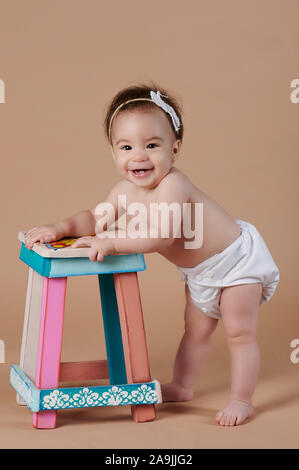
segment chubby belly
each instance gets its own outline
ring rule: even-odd
[[[175,264],[182,267],[193,267],[217,253],[221,252],[236,240],[241,234],[240,226],[229,216],[221,221],[211,223],[207,222],[203,224],[202,245],[198,248],[187,248],[186,242],[189,242],[193,239],[181,238],[176,238],[169,248],[159,251],[160,254]]]

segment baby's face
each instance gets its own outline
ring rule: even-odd
[[[118,114],[112,124],[111,134],[112,140],[111,150],[118,170],[124,178],[130,181],[137,186],[151,189],[158,185],[163,178],[168,174],[173,165],[174,161],[179,155],[181,141],[176,139],[169,122],[164,112],[158,108],[154,110],[142,110],[126,111]]]

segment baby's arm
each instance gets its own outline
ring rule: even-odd
[[[34,227],[26,232],[25,239],[25,246],[30,250],[35,242],[40,242],[42,243],[55,241],[65,237],[77,237],[94,233],[95,222],[93,214],[91,210],[84,210],[60,222]]]
[[[34,243],[39,241],[42,243],[54,241],[66,237],[79,237],[95,235],[95,231],[96,219],[95,214],[96,208],[81,211],[68,218],[54,224],[39,226],[33,228],[28,231],[25,236],[25,246],[29,249],[31,249]],[[118,218],[117,196],[121,182],[118,182],[110,192],[105,201],[111,204],[115,209],[115,217]],[[111,223],[114,222],[111,213]],[[108,219],[108,227],[110,224],[110,219]]]

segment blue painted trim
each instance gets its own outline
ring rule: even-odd
[[[43,276],[51,278],[98,274],[103,274],[127,272],[136,272],[146,270],[144,255],[140,253],[124,255],[110,255],[106,256],[103,262],[92,261],[85,257],[71,258],[45,258],[31,250],[27,249],[23,242],[22,244],[20,254],[20,260],[21,260]]]
[[[96,386],[49,389],[40,391],[40,410],[51,410],[66,409],[83,408],[107,406],[139,405],[150,404],[155,404],[159,403],[159,396],[156,389],[156,381],[139,384],[131,384],[104,386]]]
[[[62,388],[38,389],[22,370],[18,365],[12,365],[10,372],[10,383],[16,391],[24,400],[31,411],[36,412],[43,410],[48,410],[69,409],[108,406],[138,405],[162,403],[160,386],[159,382],[155,380],[151,382],[134,384],[127,384],[103,386],[70,387]]]
[[[39,412],[40,396],[40,391],[35,385],[28,377],[18,365],[12,365],[10,371],[10,384],[24,401],[32,412]]]
[[[32,268],[41,275],[47,277],[49,277],[50,272],[51,268],[51,259],[49,258],[45,258],[34,252],[33,251],[26,248],[24,243],[22,243],[21,248],[19,259]]]

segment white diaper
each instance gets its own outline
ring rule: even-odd
[[[261,305],[272,297],[279,282],[279,271],[262,237],[254,225],[248,222],[241,220],[234,221],[241,227],[241,234],[234,242],[221,252],[216,254],[194,267],[188,268],[177,266],[182,274],[182,281],[186,281],[193,301],[202,311],[213,318],[220,319],[221,317],[219,306],[221,293],[224,287],[232,286],[242,284],[262,282],[263,287]]]

